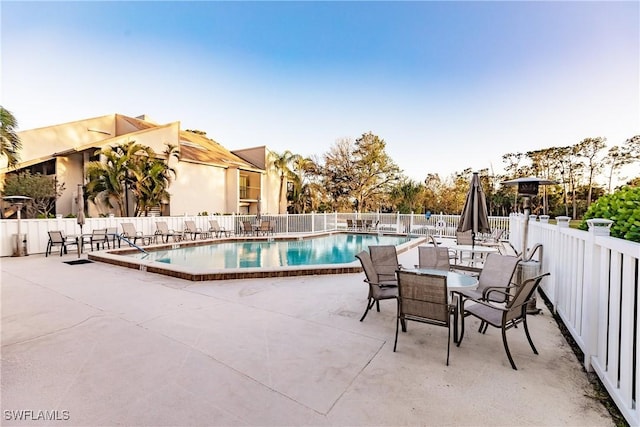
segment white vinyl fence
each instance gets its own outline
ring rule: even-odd
[[[596,227],[588,232],[531,220],[528,229],[528,247],[539,243],[543,245],[542,270],[552,274],[543,280],[542,290],[545,294],[583,352],[585,368],[597,374],[627,421],[631,425],[640,425],[640,412],[637,404],[640,388],[638,377],[640,365],[640,348],[639,311],[639,270],[640,244],[600,234],[604,228]],[[512,215],[511,220],[511,243],[519,250],[524,226],[524,215]]]
[[[595,371],[630,425],[640,425],[640,413],[636,403],[640,389],[637,379],[640,366],[640,331],[638,327],[640,244],[598,234],[530,220],[528,230],[528,247],[542,243],[541,261],[542,271],[552,273],[542,281],[541,289],[565,324],[584,353],[584,365],[587,370]],[[320,232],[346,229],[348,220],[370,220],[380,232],[426,235],[431,234],[454,238],[460,215],[414,215],[369,213],[361,214],[325,213],[327,214],[271,215],[261,217],[272,221],[276,233],[288,234]],[[209,230],[209,219],[216,219],[220,226],[239,233],[243,219],[256,224],[258,218],[254,215],[212,215],[208,216],[139,217],[131,218],[88,218],[82,232],[87,233],[94,229],[114,228],[121,232],[121,223],[132,222],[137,230],[145,234],[155,234],[157,221],[165,221],[171,230],[184,230],[184,220],[194,220],[200,229]],[[22,219],[20,223],[21,233],[25,236],[28,254],[45,253],[48,239],[47,230],[61,230],[68,235],[81,233],[75,218],[54,219]],[[490,217],[491,229],[505,229],[504,237],[519,251],[522,246],[524,215],[513,215],[509,217]],[[18,220],[0,220],[0,256],[10,256],[15,252],[18,227]]]
[[[271,221],[275,233],[282,234],[313,233],[326,231],[347,230],[347,219],[355,219],[371,220],[378,232],[382,232],[421,235],[433,234],[448,237],[455,237],[455,230],[460,219],[460,215],[433,215],[428,219],[424,215],[368,213],[364,214],[313,213],[309,214],[262,215],[260,219]],[[156,232],[156,222],[165,221],[170,229],[177,231],[184,230],[184,220],[193,220],[198,228],[207,231],[210,227],[209,220],[217,220],[220,226],[237,234],[241,233],[242,221],[248,221],[255,225],[259,219],[254,215],[211,215],[207,216],[173,216],[151,217],[111,217],[87,218],[81,233],[90,233],[95,229],[111,228],[122,233],[121,223],[133,223],[137,231],[149,236]],[[66,235],[80,234],[81,230],[75,218],[58,218],[54,219],[20,219],[20,232],[26,242],[27,254],[45,253],[48,240],[48,231],[59,230]],[[0,220],[0,256],[12,256],[17,250],[18,220]],[[508,238],[509,217],[489,217],[492,227],[506,230],[504,237]]]

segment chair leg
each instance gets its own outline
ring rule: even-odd
[[[488,324],[484,321],[482,321],[481,320],[480,325],[478,332],[484,334],[485,334],[488,328]]]
[[[509,349],[506,336],[506,330],[503,326],[502,329],[502,336],[504,347],[510,363],[513,369],[517,371],[517,368],[514,362]]]
[[[399,324],[401,320],[400,309],[400,302],[398,299],[397,308],[396,331],[395,334],[394,346],[393,351],[395,352],[396,350],[398,335]],[[403,331],[406,331],[406,327],[404,319],[402,319]]]
[[[458,307],[456,306],[453,312],[454,320],[454,343],[458,343],[459,339],[458,334]]]
[[[458,348],[463,340],[465,327],[464,320],[465,318],[464,313],[462,307],[460,316],[461,322],[460,335],[456,344]]]
[[[364,320],[368,313],[371,308],[372,308],[376,301],[371,298],[368,299],[368,300],[366,309],[360,320],[361,322]]]
[[[447,351],[447,355],[446,364],[448,367],[449,363],[450,346],[451,338],[451,329],[449,324],[448,327],[448,334]]]
[[[376,301],[376,306],[377,312],[380,312],[380,308],[379,301]]]
[[[48,257],[49,252],[50,254],[51,248],[51,242],[48,242],[45,254],[45,257]]]
[[[537,356],[538,352],[535,346],[534,345],[529,333],[527,321],[526,316],[526,314],[523,319],[524,328],[526,336],[531,347],[535,355],[536,354]]]

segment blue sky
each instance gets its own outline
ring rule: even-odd
[[[502,170],[502,154],[574,144],[587,137],[606,136],[609,146],[622,144],[627,138],[640,133],[640,2],[428,2],[122,2],[1,2],[1,103],[18,118],[19,131],[113,113],[135,116],[145,114],[162,123],[180,120],[184,129],[200,129],[230,150],[265,145],[278,152],[288,149],[303,155],[324,155],[339,138],[356,138],[369,130],[387,141],[387,151],[409,178],[422,181],[428,172],[445,176],[465,168]]]

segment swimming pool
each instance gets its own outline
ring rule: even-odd
[[[155,251],[145,254],[140,252],[129,255],[130,257],[169,264],[192,266],[200,268],[268,268],[305,265],[342,264],[354,262],[354,255],[367,248],[371,245],[391,245],[398,246],[411,240],[405,236],[352,234],[335,234],[312,238],[296,240],[281,240],[224,242],[205,245]]]
[[[212,241],[199,241],[160,245],[148,249],[148,253],[142,253],[130,248],[88,254],[90,259],[191,280],[211,280],[321,274],[335,274],[357,272],[361,271],[360,263],[354,258],[355,254],[371,245],[395,245],[400,253],[424,241],[424,238],[409,237],[405,235],[391,235],[339,233],[333,233],[317,236],[272,238],[267,240],[245,239],[228,239]]]

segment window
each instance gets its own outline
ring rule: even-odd
[[[239,186],[240,198],[245,200],[248,196],[248,177],[246,176],[242,176],[242,174],[239,178]]]

